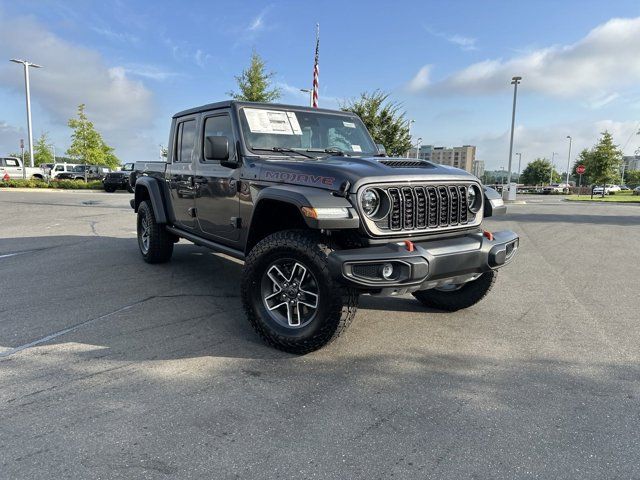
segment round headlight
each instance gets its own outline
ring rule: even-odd
[[[361,206],[363,211],[366,215],[370,217],[374,216],[377,212],[380,206],[380,195],[376,191],[372,189],[368,189],[362,194],[361,201]]]
[[[475,213],[478,211],[481,203],[480,195],[478,190],[476,186],[471,185],[467,189],[467,201],[469,210]]]

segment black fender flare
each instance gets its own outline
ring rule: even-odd
[[[332,191],[317,188],[282,184],[267,187],[258,191],[256,195],[251,195],[254,199],[254,205],[253,212],[257,210],[261,202],[265,200],[274,200],[294,205],[300,211],[301,207],[322,208],[347,208],[349,212],[349,218],[327,219],[315,219],[301,214],[308,227],[314,229],[337,229],[358,228],[360,222],[358,214],[356,210],[346,197],[334,195]],[[254,222],[253,214],[249,224]]]
[[[141,203],[144,189],[147,193],[152,205],[156,222],[160,224],[166,224],[167,222],[166,206],[162,194],[159,181],[151,177],[143,176],[136,179],[133,207],[135,212],[137,213],[140,202]]]

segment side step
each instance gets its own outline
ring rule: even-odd
[[[179,237],[188,240],[197,245],[205,247],[217,252],[225,254],[243,261],[245,257],[243,252],[219,243],[205,239],[194,234],[171,226],[165,226],[166,230]]]

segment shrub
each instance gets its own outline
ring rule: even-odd
[[[46,181],[35,179],[11,179],[7,181],[0,179],[0,187],[11,188],[41,188],[45,189],[49,188],[62,189],[103,189],[103,184],[99,180],[87,182],[80,180],[55,180],[48,183]]]

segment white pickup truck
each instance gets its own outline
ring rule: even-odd
[[[44,180],[47,176],[44,170],[39,167],[24,167],[21,160],[15,157],[2,157],[0,160],[0,181],[6,179],[39,179]]]

